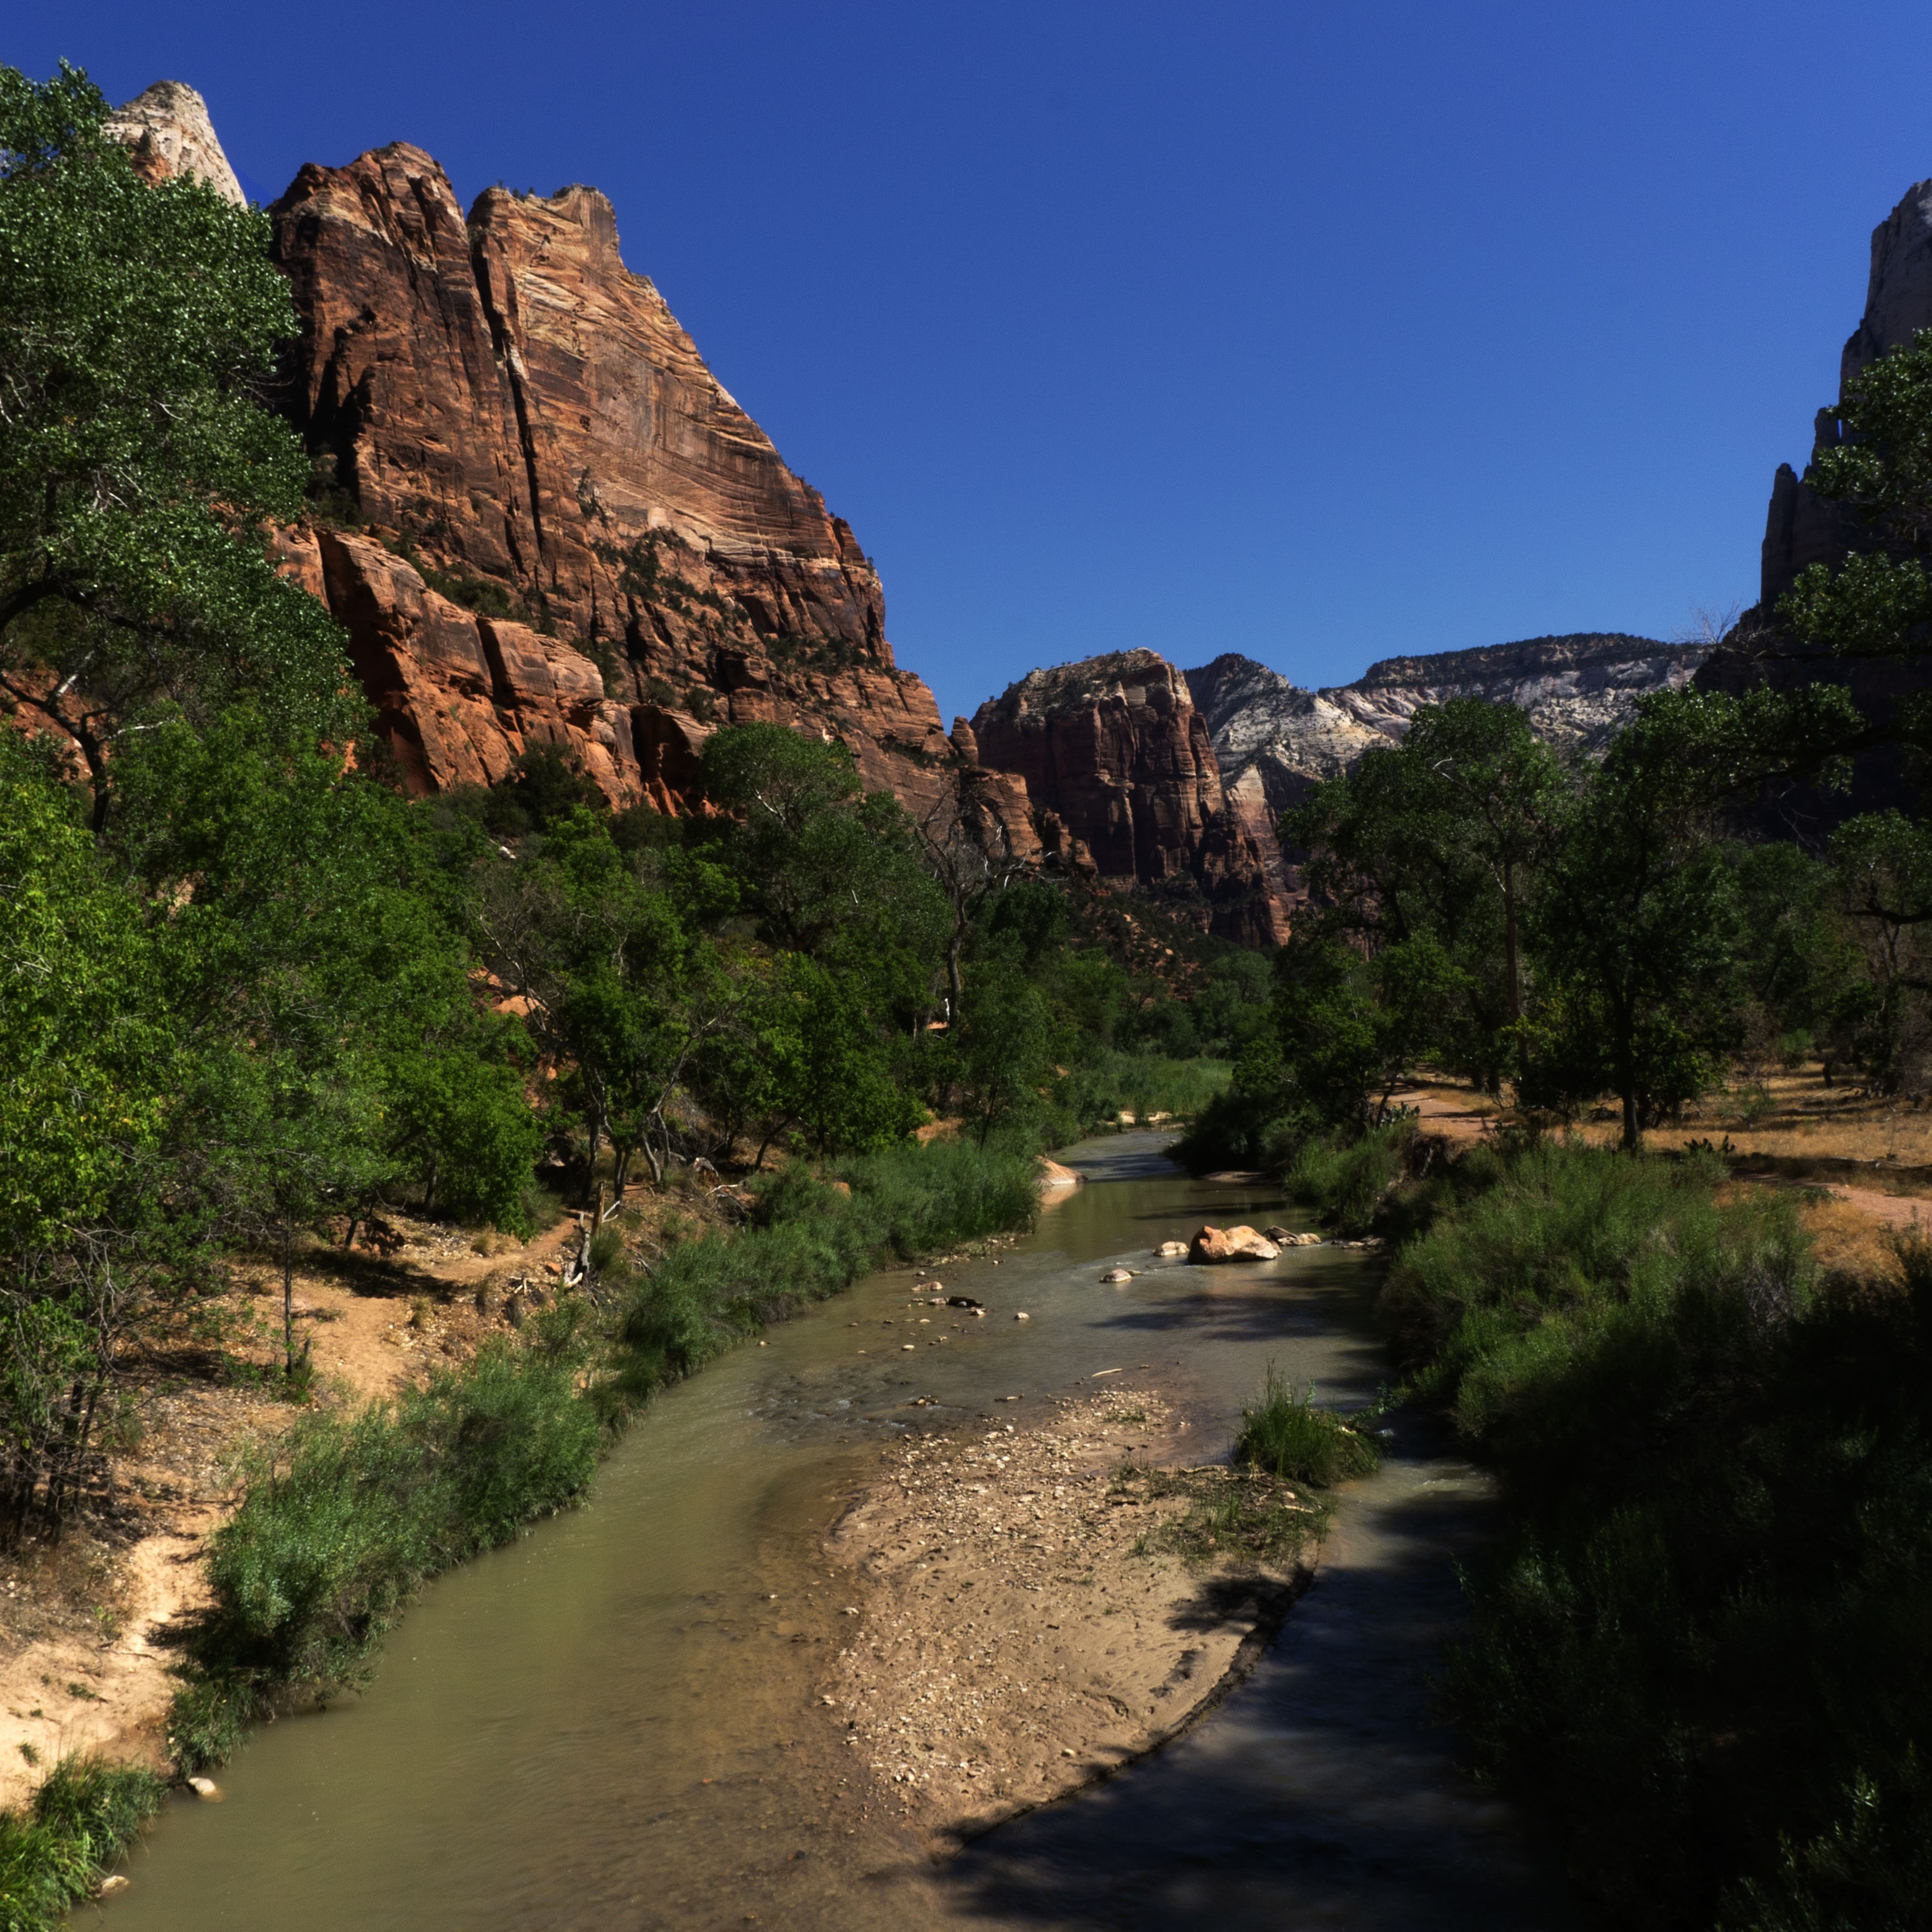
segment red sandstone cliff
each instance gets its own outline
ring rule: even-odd
[[[1268,823],[1231,805],[1225,796],[1212,740],[1180,671],[1144,649],[1034,673],[979,709],[970,728],[982,764],[1023,778],[1036,811],[1058,821],[1072,854],[1087,856],[1103,880],[1145,886],[1206,929],[1252,944],[1276,944],[1286,937],[1286,920],[1272,878],[1280,869]]]
[[[1008,852],[1152,890],[1202,927],[1259,944],[1284,938],[1270,829],[1250,801],[1226,800],[1208,734],[1178,673],[1145,651],[1034,675],[945,736],[928,687],[893,663],[878,572],[853,537],[713,376],[652,284],[624,266],[611,205],[595,189],[571,186],[546,199],[488,190],[464,216],[440,167],[421,149],[398,142],[336,170],[306,165],[273,208],[275,258],[289,278],[302,328],[287,366],[284,404],[317,464],[324,514],[281,538],[285,564],[341,622],[382,735],[416,789],[500,781],[533,746],[562,748],[617,805],[644,796],[668,812],[688,802],[704,739],[719,724],[766,719],[846,743],[868,787],[892,789],[918,820],[964,824]],[[189,167],[239,196],[197,95],[166,82],[121,110],[122,131],[153,176]]]
[[[683,802],[703,739],[717,724],[770,719],[847,743],[868,786],[894,790],[918,817],[960,767],[925,682],[893,664],[878,573],[853,538],[713,376],[652,284],[624,266],[611,206],[596,190],[572,186],[546,200],[488,190],[465,218],[441,169],[421,149],[397,143],[335,170],[307,165],[274,208],[276,259],[290,278],[302,327],[290,366],[287,406],[351,526],[296,535],[290,556],[344,625],[384,735],[418,787],[498,779],[526,745],[555,743],[576,757],[616,803],[646,795],[665,810]],[[1018,789],[985,776],[968,782],[1023,850],[1036,849]]]

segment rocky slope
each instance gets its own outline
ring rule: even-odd
[[[1622,634],[1574,634],[1462,651],[1383,659],[1351,685],[1310,691],[1247,657],[1229,653],[1186,674],[1188,687],[1210,733],[1226,791],[1274,818],[1306,798],[1314,782],[1345,772],[1370,747],[1400,742],[1416,709],[1466,695],[1514,704],[1524,710],[1536,735],[1561,752],[1597,750],[1630,715],[1639,694],[1687,683],[1708,653],[1704,646],[1672,645]]]
[[[672,810],[686,796],[701,740],[717,724],[770,719],[845,742],[868,785],[894,789],[916,812],[931,807],[956,757],[926,685],[893,663],[878,573],[856,541],[711,374],[652,284],[625,266],[611,205],[594,189],[571,186],[546,199],[488,190],[464,216],[441,169],[421,149],[396,143],[335,170],[307,165],[273,208],[276,258],[290,277],[302,328],[289,368],[288,404],[347,526],[316,530],[308,568],[354,640],[356,660],[392,748],[421,788],[499,778],[530,742],[565,746],[619,803],[643,794]],[[1023,802],[992,788],[1023,836]]]
[[[956,726],[956,737],[982,766],[1021,778],[1036,810],[1048,854],[1113,884],[1138,883],[1204,928],[1250,944],[1274,944],[1286,937],[1285,914],[1278,901],[1279,862],[1270,824],[1248,821],[1227,800],[1207,722],[1196,709],[1184,676],[1156,654],[1142,649],[1034,672]]]

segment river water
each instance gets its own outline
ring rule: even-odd
[[[1278,1263],[1208,1270],[1148,1259],[1149,1249],[1208,1220],[1296,1220],[1270,1190],[1190,1180],[1164,1160],[1158,1136],[1124,1134],[1063,1155],[1089,1177],[1016,1251],[944,1268],[946,1288],[983,1300],[988,1316],[948,1334],[908,1327],[912,1270],[890,1270],[734,1353],[652,1403],[601,1473],[591,1503],[436,1582],[408,1613],[368,1692],[263,1728],[221,1776],[221,1804],[177,1798],[126,1868],[134,1886],[100,1909],[121,1932],[524,1932],[777,1925],[811,1932],[904,1932],[906,1928],[1278,1928],[1564,1929],[1576,1919],[1551,1864],[1516,1817],[1459,1771],[1450,1737],[1430,1720],[1426,1677],[1460,1612],[1454,1562],[1490,1529],[1485,1485],[1421,1423],[1402,1418],[1384,1470],[1346,1491],[1318,1572],[1271,1652],[1222,1706],[1172,1746],[1106,1783],[995,1832],[940,1868],[866,1802],[834,1720],[812,1702],[855,1587],[824,1555],[824,1532],[904,1432],[1024,1416],[1102,1368],[1140,1369],[1192,1419],[1203,1459],[1224,1452],[1270,1361],[1341,1408],[1370,1400],[1387,1370],[1369,1322],[1373,1263],[1349,1250],[1288,1250]],[[1098,1283],[1116,1261],[1143,1270],[1124,1288]]]

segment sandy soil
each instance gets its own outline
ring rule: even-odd
[[[280,1273],[265,1261],[236,1267],[221,1306],[230,1331],[220,1350],[186,1346],[161,1351],[130,1378],[128,1416],[108,1482],[88,1498],[58,1546],[29,1545],[0,1559],[0,1810],[17,1806],[61,1755],[82,1748],[163,1766],[164,1717],[171,1696],[170,1628],[205,1600],[201,1557],[206,1539],[238,1500],[238,1466],[247,1445],[276,1435],[299,1412],[248,1382],[248,1368],[278,1359],[282,1313]],[[532,1301],[554,1293],[557,1257],[580,1237],[569,1219],[526,1244],[489,1239],[479,1247],[462,1231],[398,1215],[383,1223],[380,1248],[347,1254],[318,1246],[298,1254],[294,1292],[298,1336],[310,1340],[320,1401],[351,1406],[422,1381],[436,1364],[466,1359],[484,1335],[506,1330]]]
[[[1171,1737],[1221,1694],[1259,1654],[1309,1574],[1304,1562],[1226,1560],[1191,1566],[1177,1556],[1148,1552],[1190,1505],[1144,1475],[1120,1478],[1124,1463],[1143,1472],[1184,1462],[1190,1426],[1138,1370],[1120,1376],[1102,1393],[1060,1399],[1036,1426],[987,1422],[889,1446],[885,1472],[848,1510],[828,1540],[828,1552],[863,1579],[850,1637],[819,1694],[826,1718],[843,1725],[854,1760],[936,1854],[951,1850],[995,1823],[1105,1776]]]

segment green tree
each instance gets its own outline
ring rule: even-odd
[[[1447,962],[1436,989],[1447,1001],[1432,1017],[1427,1050],[1495,1089],[1508,1054],[1504,1042],[1522,1019],[1523,983],[1520,943],[1524,899],[1551,844],[1567,785],[1559,767],[1516,707],[1472,698],[1418,710],[1401,746],[1370,750],[1348,776],[1319,785],[1308,802],[1284,818],[1284,838],[1311,852],[1306,875],[1329,932],[1352,934],[1369,953],[1428,937]]]
[[[589,1129],[591,1186],[602,1145],[614,1148],[620,1197],[639,1152],[660,1184],[672,1148],[671,1105],[708,1039],[729,1023],[740,995],[712,943],[685,922],[671,894],[650,885],[614,842],[608,822],[580,807],[546,838],[529,841],[512,866],[486,872],[479,917],[484,954],[502,988],[530,1004],[530,1021]]]
[[[1712,749],[1725,745],[1734,714],[1722,699],[1679,692],[1650,699],[1568,804],[1556,853],[1542,872],[1532,920],[1546,1021],[1560,1015],[1564,1027],[1548,1059],[1574,1077],[1593,1064],[1604,1066],[1622,1104],[1623,1145],[1638,1148],[1644,1127],[1713,1082],[1738,1037],[1739,968],[1744,938],[1736,872],[1715,826],[1718,802],[1730,790],[1731,770]]]
[[[99,1402],[171,1259],[164,1151],[184,1071],[157,942],[135,900],[114,880],[44,759],[0,731],[0,1541],[16,1538],[37,1512],[57,1532],[88,1448]]]
[[[7,399],[0,450],[0,695],[10,710],[74,744],[92,790],[97,829],[109,815],[117,746],[158,706],[204,722],[238,694],[249,694],[288,725],[346,743],[361,717],[338,632],[319,603],[275,572],[263,522],[299,513],[308,467],[292,433],[257,404],[281,342],[296,332],[287,288],[268,260],[269,220],[183,176],[151,188],[102,128],[107,104],[83,75],[66,66],[43,86],[0,67],[0,392]]]

